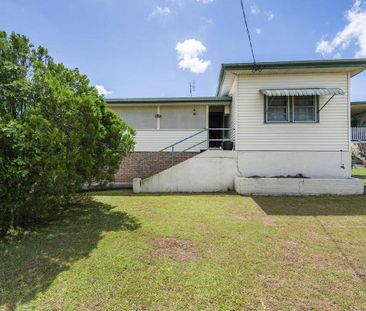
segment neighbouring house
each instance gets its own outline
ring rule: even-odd
[[[353,142],[359,142],[366,143],[366,101],[361,101],[359,102],[352,102],[351,105],[351,113],[352,139]]]
[[[205,192],[235,190],[241,194],[278,194],[301,195],[334,194],[361,194],[364,190],[363,182],[351,177],[351,146],[352,142],[350,91],[350,79],[366,69],[366,59],[341,60],[273,62],[229,64],[222,64],[216,97],[121,99],[107,99],[108,106],[137,131],[135,152],[124,160],[117,175],[117,183],[133,183],[134,192]],[[352,107],[352,120],[356,120],[357,109],[363,105],[355,103]],[[363,126],[364,122],[356,125]]]

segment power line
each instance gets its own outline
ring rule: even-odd
[[[257,66],[255,56],[252,42],[251,37],[247,20],[244,7],[243,0],[240,0],[242,12],[244,20],[247,33],[249,42],[254,65],[254,70],[257,70]]]

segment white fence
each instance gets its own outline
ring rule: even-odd
[[[352,127],[352,141],[366,141],[366,127]]]

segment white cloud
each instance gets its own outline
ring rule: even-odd
[[[171,11],[169,7],[163,7],[157,6],[152,12],[150,15],[150,18],[157,16],[166,16],[171,14]]]
[[[214,0],[196,0],[196,1],[201,3],[208,4],[214,2]]]
[[[252,15],[258,15],[260,12],[259,8],[254,4],[250,6],[250,11]]]
[[[215,24],[214,23],[213,19],[209,18],[202,17],[202,20],[206,23],[211,25]]]
[[[352,42],[357,46],[357,50],[354,57],[366,57],[366,14],[365,1],[361,0],[356,0],[352,8],[346,12],[345,16],[348,23],[344,28],[344,29],[337,33],[332,40],[326,40],[322,39],[317,43],[316,52],[321,54],[324,56],[328,55],[334,52],[338,49],[344,49],[348,47]]]
[[[270,21],[268,22],[272,21],[274,19],[275,15],[272,11],[268,11],[267,13],[266,11],[267,21]]]
[[[255,30],[256,34],[260,34],[258,35],[262,34],[262,29],[260,28],[255,28]]]
[[[195,39],[188,39],[183,42],[179,42],[176,47],[176,50],[178,54],[178,58],[179,62],[178,64],[179,68],[184,69],[182,70],[189,69],[193,73],[203,73],[207,70],[211,63],[211,60],[203,60],[200,56],[207,50],[205,46],[199,41]]]
[[[111,95],[112,93],[112,91],[108,91],[103,85],[95,85],[95,87],[97,90],[98,94],[102,96]]]

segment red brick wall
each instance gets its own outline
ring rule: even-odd
[[[193,152],[177,152],[173,153],[173,160],[171,152],[164,152],[160,153],[156,152],[136,152],[131,154],[124,158],[116,175],[116,182],[121,183],[132,183],[133,178],[139,177],[144,179],[162,171],[172,166],[182,162],[198,154],[199,153]]]

